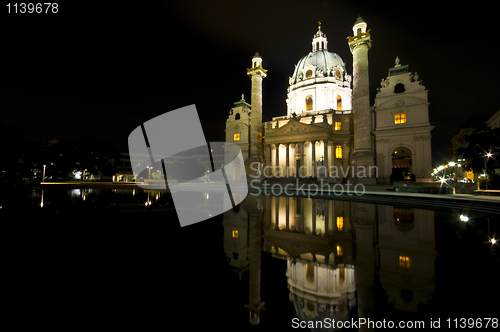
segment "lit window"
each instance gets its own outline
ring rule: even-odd
[[[341,159],[342,157],[342,146],[340,145],[336,145],[336,149],[335,151],[336,157],[337,159]]]
[[[342,216],[338,216],[337,219],[337,229],[338,231],[342,231],[343,229],[343,218]]]
[[[341,122],[335,122],[334,125],[334,130],[336,131],[341,130]]]
[[[313,109],[313,99],[312,95],[308,95],[306,98],[306,111],[312,111]]]
[[[234,238],[238,238],[238,230],[232,230],[232,237]]]
[[[306,279],[309,283],[313,283],[314,281],[314,265],[308,264],[306,264]]]
[[[235,133],[233,139],[235,141],[239,141],[240,139],[240,133]]]
[[[340,110],[338,111],[342,110],[342,99],[339,94],[338,96],[337,94],[337,110]]]
[[[399,256],[399,266],[403,268],[411,268],[411,258],[407,256]]]
[[[395,114],[395,124],[399,124],[406,123],[406,114],[404,113],[400,114]]]
[[[343,249],[342,247],[337,245],[337,256],[342,256],[343,254]]]
[[[345,278],[345,269],[344,265],[340,265],[339,268],[339,282],[342,284],[344,282]]]

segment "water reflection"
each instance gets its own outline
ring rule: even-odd
[[[444,287],[440,298],[436,299],[436,260],[438,256],[435,233],[437,228],[451,228],[455,231],[442,236],[442,254],[448,258],[453,246],[448,246],[448,241],[460,240],[472,233],[479,234],[487,239],[497,226],[492,227],[488,219],[488,235],[484,231],[485,215],[477,215],[475,224],[466,227],[454,213],[446,213],[447,222],[436,227],[434,211],[399,206],[375,205],[364,203],[295,197],[248,197],[240,206],[223,214],[224,249],[229,267],[238,274],[240,281],[243,274],[248,273],[250,294],[246,308],[249,312],[249,323],[259,325],[266,295],[260,293],[261,273],[266,266],[261,266],[261,251],[271,254],[274,259],[286,260],[286,283],[275,287],[287,287],[297,319],[312,330],[340,330],[324,322],[338,321],[347,322],[357,318],[405,320],[409,317],[436,317],[436,306],[447,301],[444,295],[454,291],[452,286]],[[450,272],[442,268],[440,278],[449,281]],[[479,242],[474,242],[475,249],[480,255],[485,253]],[[483,260],[490,262],[495,256],[484,255]],[[444,266],[451,262],[445,258],[440,265]],[[359,330],[365,330],[369,326],[360,326]],[[498,270],[497,264],[492,270]],[[450,216],[453,223],[448,223]],[[496,283],[489,286],[496,288]]]

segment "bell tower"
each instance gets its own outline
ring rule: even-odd
[[[353,93],[352,102],[354,133],[354,148],[351,156],[351,160],[357,169],[356,173],[360,171],[360,167],[364,169],[368,178],[358,179],[359,182],[368,183],[376,183],[375,174],[368,174],[374,164],[374,157],[371,134],[372,126],[369,99],[368,51],[371,47],[371,43],[370,30],[367,30],[367,23],[359,16],[353,27],[353,37],[347,37],[350,50],[353,56]]]

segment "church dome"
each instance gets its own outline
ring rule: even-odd
[[[317,72],[320,70],[322,71],[324,76],[333,76],[336,74],[331,69],[335,67],[340,66],[342,67],[342,77],[345,72],[345,63],[338,54],[324,50],[317,50],[308,54],[300,59],[295,68],[292,78],[292,84],[296,83],[298,78],[305,79],[302,77],[304,68],[308,65],[316,66],[316,72],[313,76],[317,76]]]

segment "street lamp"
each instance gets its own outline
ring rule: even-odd
[[[46,165],[43,165],[43,173],[42,182],[44,182],[45,177],[45,173]]]
[[[147,166],[148,170],[148,179],[150,179],[150,172],[153,167],[151,166]]]
[[[488,189],[488,181],[487,164],[487,158],[491,157],[493,155],[490,153],[485,153],[484,157],[485,173],[485,180],[486,185],[485,187],[487,191]]]

